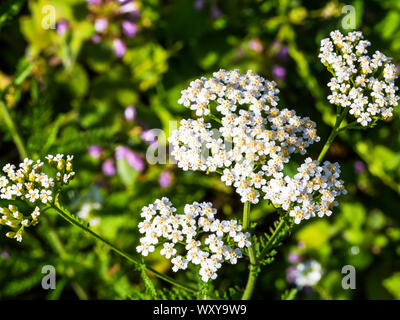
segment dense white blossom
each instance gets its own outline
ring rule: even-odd
[[[398,88],[395,84],[395,80],[397,77],[397,69],[395,65],[391,63],[391,58],[387,57],[382,53],[377,51],[370,57],[367,48],[372,44],[368,41],[363,39],[363,35],[360,31],[350,32],[345,36],[336,30],[330,33],[330,38],[322,39],[319,57],[321,61],[334,76],[333,76],[328,84],[331,90],[331,95],[327,96],[330,102],[344,108],[349,107],[349,113],[353,115],[362,126],[369,126],[374,119],[386,119],[392,117],[393,113],[393,107],[397,106],[399,98],[397,94]]]
[[[189,88],[182,91],[182,95],[178,102],[195,111],[197,118],[182,120],[178,129],[168,138],[173,148],[172,154],[182,170],[196,170],[221,173],[221,180],[229,186],[233,185],[241,197],[241,201],[255,203],[259,201],[260,189],[267,184],[272,177],[278,177],[293,153],[305,154],[308,146],[320,139],[317,135],[314,122],[307,118],[303,118],[296,115],[295,111],[287,109],[280,110],[276,108],[278,99],[277,95],[279,91],[276,87],[275,82],[266,80],[250,70],[245,74],[240,74],[237,70],[231,71],[220,70],[214,73],[211,79],[202,78],[191,82]]]
[[[6,200],[12,201],[17,199],[25,201],[30,205],[35,204],[48,204],[55,200],[54,190],[68,184],[75,174],[73,170],[72,163],[73,156],[68,155],[65,159],[63,154],[58,154],[55,156],[49,154],[46,158],[48,162],[56,171],[55,176],[51,177],[42,171],[44,164],[41,160],[34,161],[27,158],[17,167],[12,164],[6,164],[2,170],[6,175],[0,177],[0,198]],[[11,231],[6,234],[7,237],[14,238],[18,241],[22,241],[22,235],[24,228],[37,224],[40,213],[40,209],[37,205],[34,210],[26,215],[18,211],[18,207],[14,205],[9,205],[8,207],[0,208],[0,225],[6,225],[18,231]]]
[[[264,198],[270,200],[275,206],[279,206],[285,210],[289,210],[289,215],[294,217],[294,222],[298,224],[304,219],[308,219],[317,215],[320,217],[331,215],[333,206],[337,205],[335,198],[342,194],[348,193],[344,188],[343,181],[339,179],[340,175],[340,168],[338,163],[332,163],[325,161],[321,167],[318,161],[307,158],[303,164],[297,168],[297,173],[293,178],[281,175],[270,180],[270,183],[261,190],[265,193]]]
[[[250,247],[250,234],[241,232],[242,226],[234,220],[220,220],[215,218],[217,211],[209,202],[186,204],[183,214],[175,214],[176,210],[167,197],[157,199],[153,204],[143,207],[141,216],[145,219],[139,223],[139,232],[145,235],[140,240],[140,245],[135,249],[144,256],[155,250],[156,245],[162,246],[160,254],[171,260],[173,272],[187,268],[189,262],[196,265],[200,265],[199,273],[203,281],[216,278],[218,269],[221,268],[223,262],[228,262],[235,265],[242,256],[240,248]]]

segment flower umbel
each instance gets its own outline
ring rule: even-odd
[[[44,163],[40,160],[34,161],[27,158],[17,167],[11,164],[6,164],[2,170],[6,175],[0,177],[0,198],[12,202],[6,207],[0,207],[0,225],[7,226],[15,230],[6,233],[7,238],[15,238],[18,242],[22,241],[22,235],[25,228],[37,224],[40,213],[40,204],[46,204],[51,203],[54,199],[56,194],[61,187],[68,184],[75,174],[73,170],[72,162],[73,156],[68,155],[65,159],[63,154],[57,154],[56,156],[48,155],[46,159],[51,167],[53,167],[56,171],[55,175],[50,176],[43,172]],[[17,200],[25,202],[30,207],[29,212],[21,212],[16,204]]]
[[[181,121],[179,129],[174,131],[169,139],[173,149],[172,154],[178,162],[178,166],[185,170],[197,170],[211,172],[218,172],[222,174],[221,180],[228,185],[233,185],[241,196],[241,202],[257,203],[259,199],[259,191],[273,177],[278,177],[293,153],[305,154],[308,146],[320,139],[317,135],[314,122],[307,118],[302,118],[296,115],[295,111],[287,109],[280,110],[276,108],[278,99],[277,94],[276,82],[266,80],[252,71],[242,74],[236,70],[232,71],[221,70],[214,73],[211,79],[202,78],[191,82],[189,88],[182,91],[182,96],[178,102],[195,111],[198,119],[186,119]]]
[[[326,216],[330,216],[332,212],[331,209],[337,205],[335,198],[348,192],[344,189],[343,181],[339,179],[340,173],[340,168],[338,163],[333,164],[328,161],[324,162],[323,166],[320,166],[318,161],[307,158],[303,164],[297,168],[298,173],[293,178],[281,175],[272,179],[269,184],[262,189],[265,193],[264,199],[268,199],[276,206],[282,207],[283,210],[290,211],[289,215],[294,217],[294,222],[298,224],[304,219],[308,219],[317,215],[320,217]]]
[[[345,36],[336,30],[330,33],[330,38],[322,39],[319,57],[323,63],[333,75],[328,85],[330,87],[332,94],[328,96],[329,102],[344,108],[349,107],[349,113],[352,114],[363,127],[367,127],[379,119],[386,119],[392,117],[393,113],[393,107],[398,105],[399,96],[397,95],[398,88],[395,84],[395,80],[398,76],[396,66],[391,63],[391,59],[377,50],[370,58],[367,49],[371,44],[368,40],[363,40],[363,35],[361,31],[350,32]]]
[[[216,278],[218,269],[221,268],[223,262],[228,262],[235,265],[242,256],[241,248],[250,247],[250,234],[241,232],[242,228],[235,220],[220,220],[215,218],[216,210],[208,202],[188,204],[184,207],[184,214],[175,214],[176,210],[167,197],[161,199],[157,199],[154,203],[144,207],[141,214],[144,219],[139,225],[139,232],[146,235],[140,239],[140,245],[135,249],[144,256],[154,251],[157,244],[163,246],[160,253],[172,262],[174,272],[186,269],[190,262],[196,265],[200,265],[199,273],[203,281]]]

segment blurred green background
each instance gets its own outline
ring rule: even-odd
[[[353,5],[356,13],[356,26],[372,44],[372,50],[379,50],[391,57],[396,65],[400,59],[400,1],[340,1],[252,0],[138,0],[122,14],[116,0],[101,4],[83,0],[8,0],[0,2],[0,82],[1,100],[13,119],[30,157],[37,159],[51,153],[74,154],[77,176],[64,195],[64,204],[106,238],[135,256],[139,237],[137,226],[141,207],[164,195],[169,197],[178,209],[192,201],[212,201],[222,217],[239,218],[243,209],[238,196],[215,176],[196,172],[183,172],[171,164],[150,164],[145,161],[146,149],[155,142],[148,129],[160,128],[168,132],[168,122],[190,116],[190,111],[176,103],[181,93],[193,79],[209,75],[220,68],[246,70],[251,69],[266,78],[277,81],[280,91],[280,107],[294,108],[300,116],[308,116],[315,121],[322,142],[311,147],[309,156],[316,158],[333,125],[335,108],[327,102],[329,74],[318,59],[320,41],[336,28],[342,31],[342,6]],[[393,120],[380,123],[372,129],[340,134],[327,155],[327,160],[340,162],[348,195],[343,197],[331,217],[306,221],[297,227],[279,249],[274,262],[262,270],[254,295],[255,299],[279,299],[295,286],[287,279],[289,253],[298,253],[302,261],[314,258],[324,269],[321,281],[314,288],[298,291],[296,299],[400,299],[400,113],[397,107]],[[0,239],[0,299],[139,299],[154,298],[135,269],[129,264],[55,215],[42,214],[38,227],[28,229],[21,244],[6,238],[2,229]],[[224,267],[213,284],[216,290],[227,291],[226,298],[238,298],[247,278],[247,261],[242,261],[237,265]],[[17,163],[20,157],[1,113],[0,165],[10,162]],[[273,208],[261,203],[253,208],[252,220],[258,222],[257,231],[265,233],[277,216]],[[166,272],[181,281],[193,280],[190,271],[172,274],[168,261],[158,254],[154,254],[145,261],[161,272]],[[57,271],[57,289],[48,291],[41,288],[43,265],[54,265]],[[350,264],[357,269],[357,286],[356,290],[343,290],[341,268]],[[144,168],[115,157],[116,146],[126,146],[143,160]],[[157,298],[195,298],[176,293],[165,283],[152,279],[156,285],[166,289]],[[54,8],[55,21],[49,16]]]

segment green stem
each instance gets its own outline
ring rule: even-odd
[[[141,266],[148,272],[161,279],[189,292],[196,293],[199,291],[189,286],[180,283],[169,277],[143,264],[127,253],[115,246],[110,242],[99,235],[84,225],[73,219],[71,217],[55,204],[52,204],[51,207],[55,209],[61,217],[70,223],[78,227],[93,237],[98,240],[123,257],[137,265]]]
[[[51,240],[51,244],[55,247],[54,248],[58,253],[63,260],[67,260],[69,255],[68,254],[63,246],[61,241],[58,235],[55,230],[54,230],[50,228],[49,229],[48,235]],[[89,298],[87,294],[77,281],[73,279],[74,277],[74,273],[73,269],[69,267],[69,268],[66,269],[66,274],[72,281],[72,286],[75,292],[80,300],[88,300]]]
[[[17,130],[13,120],[10,115],[7,107],[3,101],[0,101],[0,109],[2,113],[5,122],[9,130],[13,140],[16,146],[20,156],[22,160],[23,159],[27,157],[27,153],[23,142]]]
[[[243,220],[242,224],[243,226],[243,230],[246,231],[250,226],[250,202],[245,202],[243,210]]]
[[[249,273],[247,283],[244,291],[242,296],[242,300],[249,300],[251,297],[254,290],[257,278],[257,271],[256,258],[254,248],[252,243],[248,249],[248,253],[250,262],[249,269]],[[243,214],[243,231],[247,231],[249,229],[250,225],[250,202],[246,202],[244,205]]]
[[[358,122],[356,121],[354,121],[349,124],[343,127],[338,130],[340,132],[350,129],[358,129],[356,128],[360,127]],[[363,127],[359,128],[362,129],[362,128]]]
[[[342,122],[345,118],[350,108],[351,107],[346,107],[339,117],[336,118],[336,121],[332,131],[329,136],[319,155],[317,160],[320,162],[322,161],[324,157],[340,130],[340,126]]]

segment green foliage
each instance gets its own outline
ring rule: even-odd
[[[7,0],[0,4],[0,31],[2,27],[7,21],[11,20],[14,15],[18,14],[18,13],[25,2],[25,0],[16,0],[18,1],[12,0]]]
[[[384,287],[393,295],[395,299],[399,300],[400,298],[400,273],[394,273],[392,276],[384,280],[383,283]]]
[[[85,0],[7,0],[0,3],[0,105],[1,151],[0,164],[18,163],[22,154],[21,145],[34,160],[52,153],[75,154],[76,177],[62,196],[63,209],[71,222],[90,228],[135,258],[140,236],[138,229],[141,207],[167,195],[179,209],[194,201],[211,201],[225,218],[241,220],[243,206],[235,192],[223,184],[216,175],[181,171],[173,164],[147,164],[142,172],[137,171],[125,160],[115,158],[115,147],[127,146],[143,158],[149,144],[140,137],[146,129],[161,128],[168,134],[170,123],[188,116],[191,111],[177,104],[181,92],[194,79],[208,75],[220,68],[246,70],[250,68],[265,77],[276,81],[280,90],[280,106],[294,108],[298,114],[315,120],[322,143],[311,146],[307,155],[315,160],[334,123],[336,111],[327,101],[329,76],[318,59],[319,43],[330,31],[341,28],[343,2],[335,1],[317,3],[293,1],[204,1],[203,8],[196,8],[193,0],[168,1],[138,0],[141,14],[137,21],[138,32],[132,39],[121,35],[114,21],[110,21],[110,32],[99,44],[91,40],[95,33],[94,20]],[[400,253],[399,196],[400,190],[400,113],[396,108],[393,119],[377,122],[373,129],[341,132],[326,155],[327,160],[340,162],[348,195],[341,198],[331,217],[313,218],[296,226],[265,200],[251,208],[252,233],[257,261],[258,282],[253,297],[259,299],[400,299],[398,264]],[[174,287],[141,269],[141,264],[130,263],[64,220],[52,209],[43,213],[38,227],[20,244],[4,237],[0,237],[0,299],[197,299],[201,298],[240,299],[248,276],[248,254],[236,265],[222,268],[217,279],[193,293]],[[379,50],[392,57],[396,65],[400,59],[400,6],[398,0],[376,1],[357,0],[352,2],[356,9],[356,25],[372,43],[371,51]],[[311,290],[295,289],[287,278],[287,269],[293,265],[286,258],[293,252],[299,254],[301,261],[312,259],[321,263],[324,273],[318,285]],[[156,252],[143,260],[147,265],[181,283],[201,284],[193,270],[173,273],[164,257]],[[52,4],[56,10],[56,24],[66,20],[69,26],[64,34],[43,27],[43,5]],[[41,267],[47,264],[55,265],[57,272],[57,289],[49,293],[41,288]],[[341,267],[352,264],[357,270],[357,290],[344,290],[341,286]],[[127,49],[122,59],[115,56],[112,34],[124,39]],[[172,175],[171,185],[161,187],[158,180],[165,169]],[[132,122],[124,119],[124,109],[130,105],[135,105],[136,117]],[[112,176],[105,175],[102,168],[106,160],[112,160],[116,173]],[[97,159],[86,152],[92,144],[101,147],[101,154]],[[279,65],[287,71],[284,78],[278,78],[272,69]],[[286,166],[285,172],[292,176],[295,167]],[[284,219],[280,228],[276,217]],[[220,9],[221,16],[215,10],[214,4]]]

